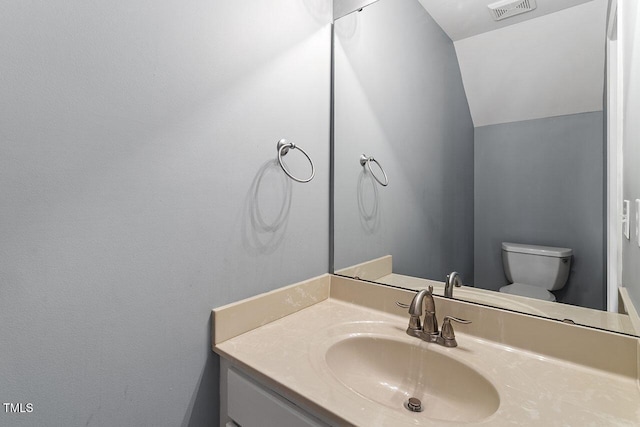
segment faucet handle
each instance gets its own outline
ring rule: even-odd
[[[450,325],[450,320],[452,320],[456,322],[464,324],[468,324],[472,323],[472,321],[458,318],[451,316],[446,316],[444,317],[443,328],[443,334],[445,325],[452,329],[451,330],[451,331],[453,335],[453,330],[451,324]]]
[[[457,318],[452,316],[445,316],[443,322],[441,333],[441,337],[443,338],[443,345],[447,347],[457,347],[457,342],[455,338],[455,334],[452,326],[450,321],[452,320],[459,323],[467,324],[472,323],[471,321]]]

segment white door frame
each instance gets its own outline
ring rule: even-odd
[[[607,190],[606,194],[607,216],[607,310],[611,312],[618,312],[618,288],[622,274],[622,225],[621,221],[622,191],[622,166],[623,93],[622,40],[618,38],[621,22],[618,18],[620,11],[617,0],[612,0],[607,25],[607,83]]]

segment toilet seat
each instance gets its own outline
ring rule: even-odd
[[[555,302],[556,300],[555,296],[547,290],[540,287],[518,283],[515,283],[501,287],[499,291],[504,293],[521,296],[542,300],[548,301]]]

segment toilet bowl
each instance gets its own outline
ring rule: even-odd
[[[566,284],[570,270],[572,250],[568,248],[502,242],[502,250],[503,268],[509,284],[500,288],[500,292],[542,300],[551,301],[556,301],[555,297],[550,291],[561,289]]]

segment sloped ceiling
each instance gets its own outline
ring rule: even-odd
[[[486,8],[494,0],[419,0],[454,42],[474,126],[479,126],[603,110],[603,102],[607,0],[537,0],[538,10],[496,22],[492,20]],[[472,12],[480,4],[482,13]],[[474,19],[469,18],[470,14],[476,14]]]
[[[498,2],[498,0],[418,0],[453,41],[459,40],[519,23],[528,20],[533,19],[593,0],[536,0],[537,7],[533,11],[499,21],[494,21],[489,13],[488,5]]]

